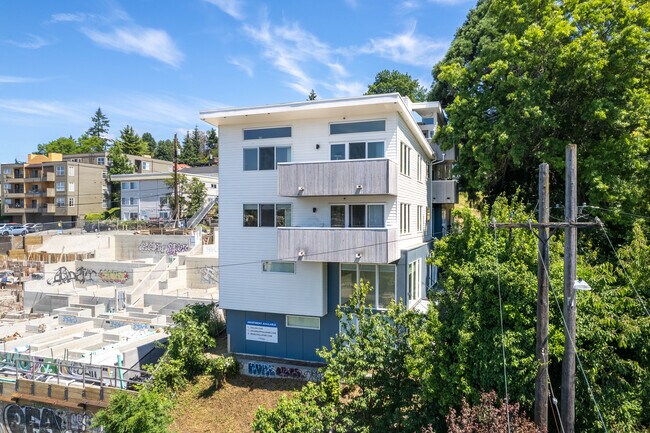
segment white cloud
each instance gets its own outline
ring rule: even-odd
[[[204,0],[220,8],[224,12],[229,15],[238,20],[242,20],[246,17],[243,12],[243,2],[240,0]]]
[[[434,40],[427,36],[415,33],[416,24],[412,24],[411,28],[403,33],[384,38],[376,38],[370,39],[370,42],[364,46],[353,50],[365,54],[373,54],[394,61],[394,62],[416,66],[430,67],[438,61],[444,54],[449,46],[450,42],[445,40]]]
[[[344,0],[348,7],[355,9],[358,7],[358,1],[356,0]]]
[[[27,83],[43,81],[43,79],[33,78],[28,77],[8,76],[0,76],[0,83],[10,84]]]
[[[51,16],[51,20],[54,22],[82,22],[89,18],[89,15],[84,13],[58,13]]]
[[[10,44],[21,48],[30,49],[38,49],[50,44],[50,42],[43,38],[39,36],[32,34],[28,34],[29,38],[30,39],[23,41],[9,40],[5,41]]]
[[[331,91],[334,97],[339,97],[356,96],[363,95],[367,89],[367,84],[357,81],[350,82],[338,81],[332,85],[328,84],[324,84],[326,88]]]
[[[71,108],[75,105],[56,101],[45,101],[22,99],[0,99],[0,109],[8,112],[38,117],[53,118],[69,121],[75,121],[80,119],[80,113]]]
[[[252,78],[254,74],[253,69],[253,65],[251,60],[245,57],[240,56],[238,57],[231,57],[227,59],[228,62],[236,66],[246,73],[250,77]]]
[[[168,34],[163,30],[154,29],[132,25],[128,27],[115,28],[112,32],[102,32],[84,27],[81,31],[92,40],[102,47],[131,54],[132,53],[147,57],[153,58],[176,68],[179,66],[183,59],[183,54],[176,46]]]

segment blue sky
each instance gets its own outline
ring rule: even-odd
[[[473,0],[299,0],[121,0],[76,0],[54,1],[22,0],[0,2],[0,161],[24,160],[39,144],[64,136],[79,137],[90,125],[90,119],[99,106],[111,122],[111,135],[116,136],[125,125],[132,125],[137,133],[150,132],[158,140],[195,127],[208,128],[198,120],[198,111],[217,108],[304,100],[312,87],[321,99],[363,94],[381,69],[399,69],[430,87],[432,65],[443,56],[456,30],[474,4]]]

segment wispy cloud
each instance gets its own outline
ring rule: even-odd
[[[252,61],[248,58],[241,56],[237,57],[231,57],[227,59],[228,63],[232,64],[236,66],[246,73],[249,77],[253,77],[254,74],[253,69],[253,65]]]
[[[163,30],[142,27],[135,25],[131,25],[127,27],[118,27],[109,32],[103,32],[88,28],[80,29],[83,33],[96,43],[102,47],[130,54],[135,54],[156,59],[173,67],[178,68],[183,59],[183,54],[176,46],[168,34]]]
[[[416,26],[414,22],[408,30],[402,33],[383,38],[376,38],[370,39],[369,43],[357,49],[352,50],[364,54],[373,54],[393,61],[399,63],[416,66],[430,66],[436,63],[444,54],[449,46],[450,42],[446,40],[435,40],[422,34],[415,34]]]
[[[339,81],[332,84],[324,84],[324,87],[331,91],[334,97],[338,97],[357,96],[364,94],[367,89],[367,85],[359,81],[355,81],[347,82],[343,81]]]
[[[79,13],[59,13],[51,15],[51,22],[83,22],[91,16],[85,13]]]
[[[204,0],[220,8],[224,12],[229,15],[238,20],[242,20],[246,17],[243,11],[243,1],[239,0]]]
[[[23,41],[11,40],[6,40],[7,43],[21,48],[28,49],[38,49],[50,44],[50,42],[43,38],[39,36],[32,34],[28,34],[28,39]]]
[[[80,113],[75,111],[72,104],[65,103],[57,101],[47,101],[23,99],[0,99],[0,110],[21,114],[45,118],[52,118],[61,119],[67,121],[74,121],[80,119]]]
[[[344,0],[344,1],[348,7],[355,9],[358,7],[358,0]]]
[[[0,76],[0,83],[11,84],[17,84],[37,82],[44,81],[44,79],[40,78],[23,77],[13,76]]]

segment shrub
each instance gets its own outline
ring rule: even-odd
[[[227,378],[236,376],[239,372],[239,364],[234,357],[228,356],[229,357],[220,356],[209,359],[208,364],[206,369],[206,373],[211,376],[214,381],[214,386],[216,389],[220,389]]]

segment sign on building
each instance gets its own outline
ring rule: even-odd
[[[271,343],[278,343],[278,330],[277,323],[273,322],[247,320],[246,325],[246,338],[247,340]]]

